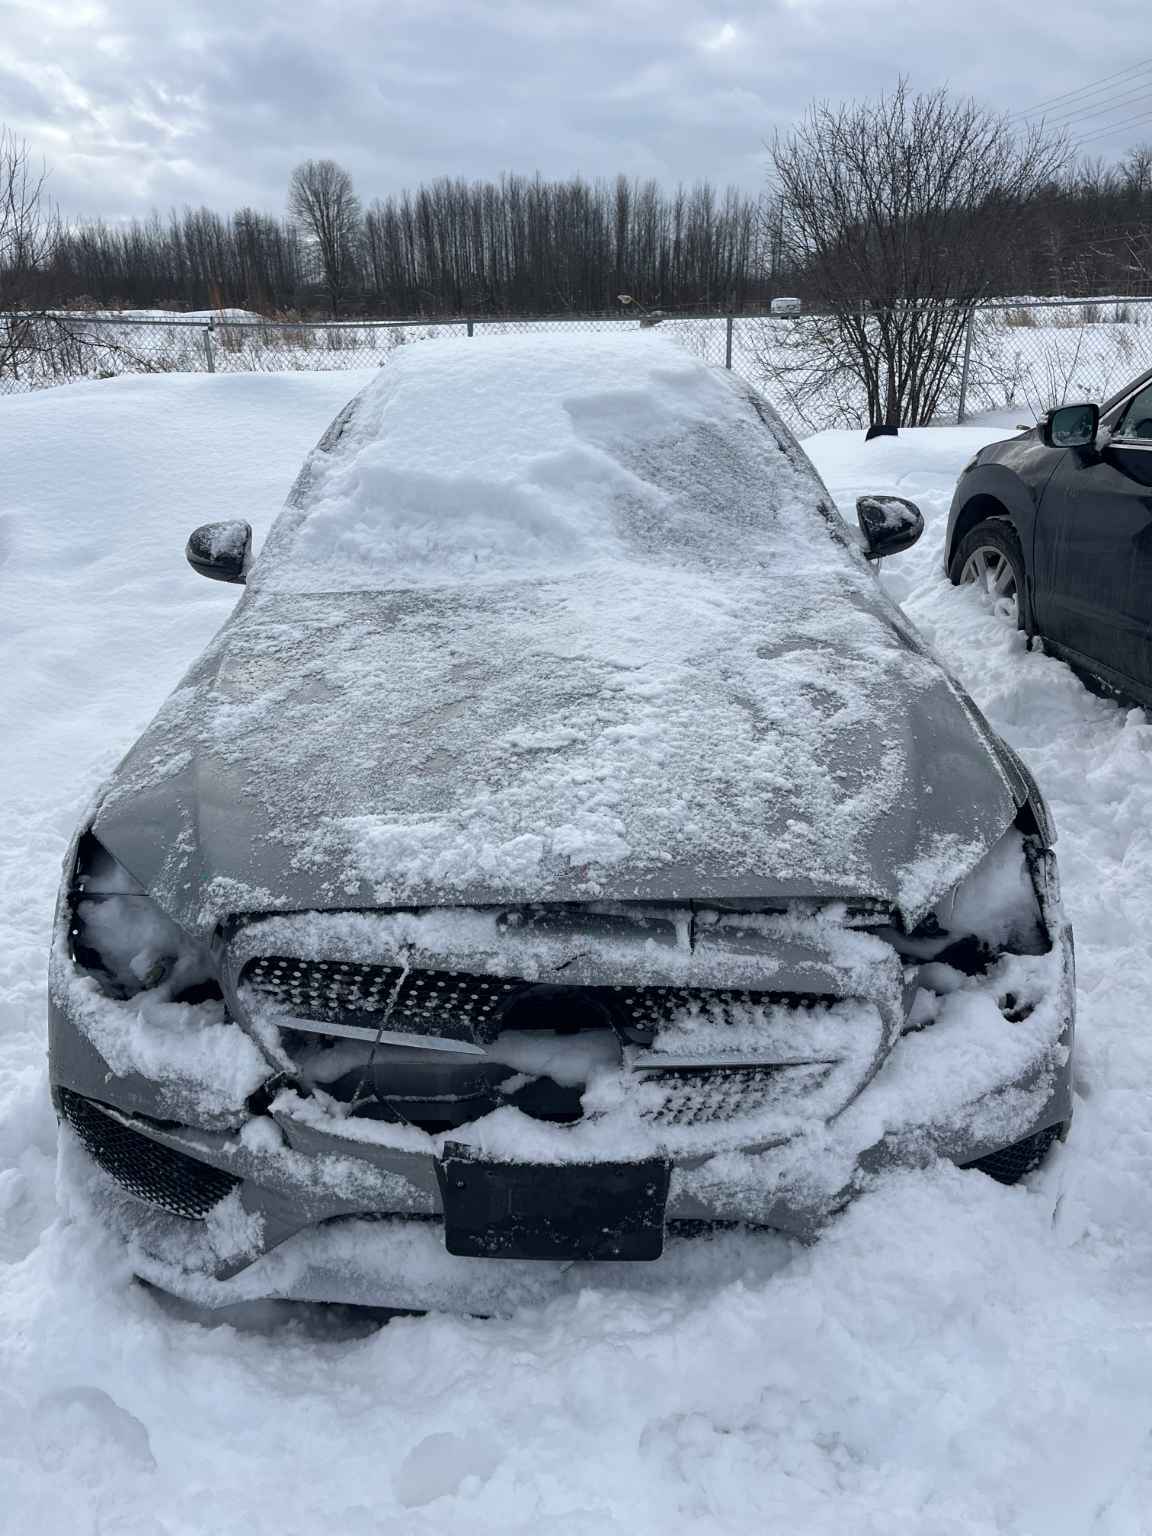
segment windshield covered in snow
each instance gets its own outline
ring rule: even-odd
[[[407,347],[360,397],[334,441],[314,453],[251,579],[255,589],[300,592],[389,590],[518,580],[596,566],[741,566],[767,558],[782,507],[815,520],[824,489],[778,420],[770,431],[742,390],[662,337],[631,333],[621,337],[522,337],[443,342]]]

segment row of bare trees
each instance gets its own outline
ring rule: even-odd
[[[633,292],[649,303],[668,307],[743,306],[764,294],[756,200],[734,189],[719,191],[707,183],[663,193],[654,182],[564,180],[507,176],[491,183],[447,179],[362,207],[347,171],[329,159],[303,163],[292,176],[286,220],[246,209],[226,217],[204,208],[120,225],[88,223],[64,230],[51,267],[51,285],[57,302],[200,308],[226,304],[270,312],[326,310],[334,314],[416,315],[593,311],[615,307],[618,292]]]
[[[996,291],[1006,294],[1145,295],[1152,293],[1152,146],[1136,145],[1117,163],[1073,161],[1036,191],[1020,219],[1012,244],[997,253]]]
[[[362,207],[348,173],[330,160],[300,165],[292,178],[287,219],[249,208],[225,216],[205,208],[123,224],[79,223],[62,230],[46,219],[52,249],[25,244],[7,262],[36,277],[32,286],[54,302],[193,307],[236,305],[265,311],[322,308],[396,314],[609,308],[623,289],[661,307],[742,305],[783,290],[815,299],[825,283],[782,215],[786,198],[780,182],[764,205],[733,189],[721,192],[706,184],[664,193],[654,183],[558,181],[513,176],[476,184],[450,178]],[[1027,187],[1027,208],[1005,241],[991,198],[979,210],[993,288],[1002,293],[1148,291],[1152,284],[1152,154],[1144,148],[1117,167],[1037,165]],[[870,126],[845,127],[855,111],[823,106],[789,139],[804,154],[815,144],[838,164],[837,185],[825,187],[824,223],[857,217],[843,189],[862,198],[878,170],[882,186],[898,167],[884,155],[894,145],[912,146],[927,177],[948,169],[939,144],[947,142],[960,168],[957,199],[978,205],[987,154],[997,148],[975,125],[988,114],[940,96],[916,99],[899,90]],[[7,225],[24,224],[40,202],[40,179],[21,150],[21,177],[5,177]],[[889,106],[898,106],[904,123],[892,121]],[[20,148],[8,138],[6,159]],[[967,131],[956,115],[970,114]]]

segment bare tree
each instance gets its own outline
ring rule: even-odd
[[[815,104],[797,129],[772,141],[773,193],[780,199],[772,235],[786,269],[802,276],[805,292],[821,312],[795,334],[792,349],[807,348],[806,369],[852,377],[862,392],[870,421],[898,425],[931,421],[958,365],[961,339],[974,305],[992,292],[1029,200],[1058,173],[1068,154],[1064,142],[1047,136],[1042,127],[1016,132],[1006,119],[943,91],[914,96],[902,80],[892,94],[869,104]]]
[[[305,161],[294,170],[290,184],[289,211],[314,244],[332,314],[336,315],[343,300],[356,281],[358,248],[361,231],[361,207],[348,172],[331,159]]]
[[[54,253],[60,233],[59,219],[46,194],[46,169],[33,166],[28,145],[14,136],[6,127],[0,126],[0,311],[33,302]]]
[[[0,125],[0,375],[17,375],[23,358],[43,347],[45,326],[33,311],[42,303],[48,271],[56,251],[60,235],[59,217],[45,194],[46,170],[33,164],[29,146]]]

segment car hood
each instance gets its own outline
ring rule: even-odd
[[[799,446],[763,401],[665,340],[633,338],[513,338],[407,347],[339,417],[311,457],[266,543],[235,613],[116,773],[94,823],[99,838],[181,924],[201,932],[226,913],[348,907],[632,900],[866,898],[919,913],[976,861],[1013,819],[1016,790],[982,721],[888,599]]]
[[[609,899],[872,898],[917,914],[929,905],[1002,834],[1023,795],[973,707],[864,574],[849,570],[836,586],[834,617],[782,628],[775,613],[707,612],[714,597],[667,575],[655,590],[616,588],[617,571],[479,592],[250,596],[115,773],[99,809],[94,830],[112,854],[190,931],[205,931],[226,912]]]

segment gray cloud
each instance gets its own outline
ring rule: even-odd
[[[1026,21],[994,0],[739,0],[703,5],[687,0],[390,0],[263,0],[6,0],[0,43],[0,119],[29,140],[52,166],[52,190],[67,212],[115,218],[188,202],[279,209],[292,166],[306,156],[331,155],[347,164],[366,200],[439,175],[490,176],[505,171],[652,175],[667,183],[704,177],[756,187],[763,176],[763,141],[814,98],[877,94],[906,71],[918,89],[947,84],[999,108],[1019,109],[1125,67],[1152,51],[1152,18],[1133,0],[1113,4],[1105,30],[1070,0],[1050,0],[1041,21]],[[1113,154],[1129,139],[1152,138],[1152,121],[1084,143],[1086,152]],[[1071,127],[1084,136],[1116,118],[1152,111],[1152,84],[1147,97]]]

